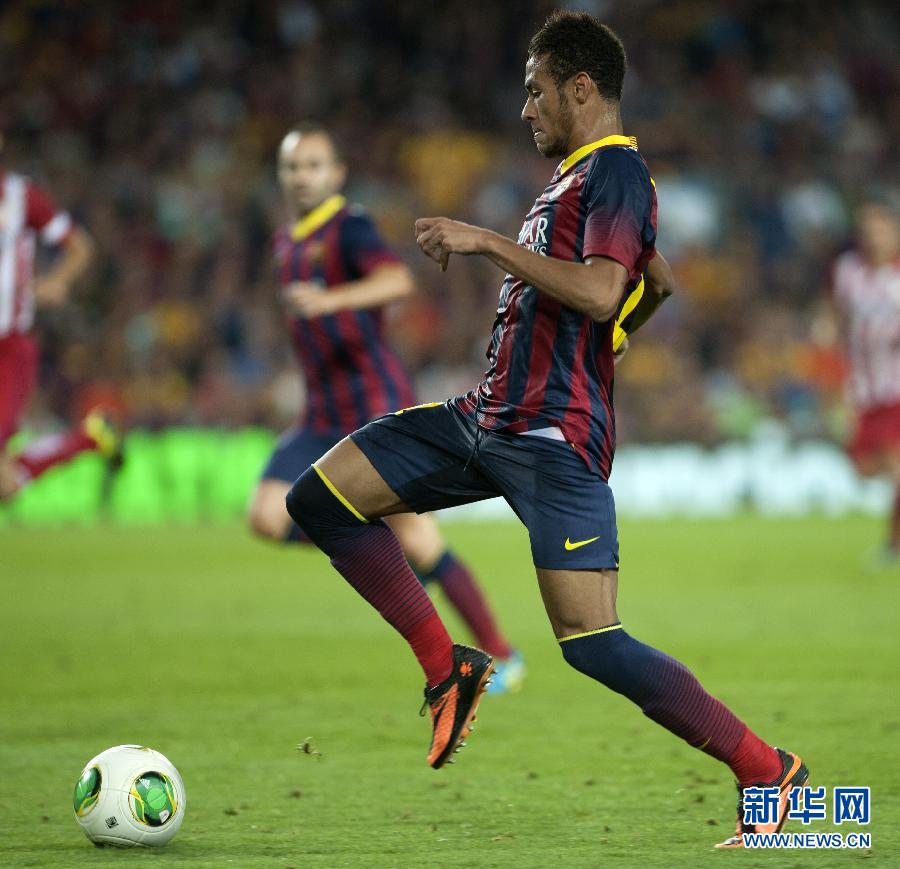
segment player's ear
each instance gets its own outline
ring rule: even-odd
[[[584,104],[590,95],[591,91],[597,89],[593,81],[587,73],[580,72],[575,75],[573,82],[573,88],[576,101],[580,104]]]

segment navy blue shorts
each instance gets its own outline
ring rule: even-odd
[[[318,434],[305,427],[290,429],[281,436],[262,473],[261,479],[274,479],[292,483],[314,462],[347,435],[338,431]]]
[[[450,403],[412,408],[374,420],[350,436],[393,490],[414,512],[421,513],[500,496],[504,497],[529,531],[533,561],[537,567],[551,569],[614,569],[618,567],[618,545],[614,501],[609,485],[589,469],[568,442],[478,429],[475,422]]]

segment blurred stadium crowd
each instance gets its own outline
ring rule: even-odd
[[[99,398],[120,406],[132,425],[261,423],[281,428],[294,417],[301,398],[277,299],[268,239],[282,216],[274,169],[276,147],[288,124],[307,117],[323,120],[344,140],[351,169],[350,196],[374,212],[384,233],[416,271],[419,293],[391,317],[394,338],[415,375],[422,401],[442,398],[469,388],[481,373],[501,275],[481,259],[455,259],[444,276],[413,247],[414,217],[442,213],[514,234],[554,167],[536,154],[527,127],[520,120],[524,55],[530,35],[554,4],[329,0],[80,3],[13,0],[0,9],[0,126],[7,140],[1,163],[38,178],[86,226],[99,245],[97,263],[70,305],[41,315],[44,361],[40,417],[75,417]],[[623,111],[626,133],[635,135],[657,181],[660,204],[659,247],[673,263],[683,289],[635,340],[617,375],[620,442],[739,438],[774,420],[798,436],[840,435],[842,362],[814,329],[831,259],[851,239],[853,204],[870,189],[900,192],[900,60],[897,10],[883,3],[610,0],[584,0],[571,6],[593,12],[620,32],[630,57]]]

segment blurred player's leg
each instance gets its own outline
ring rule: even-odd
[[[110,461],[121,460],[121,438],[111,423],[100,413],[92,411],[81,425],[69,431],[43,436],[28,444],[16,454],[4,456],[0,464],[0,499],[9,498],[23,486],[36,479],[52,467],[69,461],[84,451],[98,450]],[[20,416],[36,381],[38,353],[36,343],[29,336],[13,335],[0,341],[0,451],[5,450],[7,441],[17,429]]]
[[[386,521],[398,538],[408,561],[421,579],[437,581],[472,632],[479,647],[509,664],[509,686],[501,679],[494,687],[500,686],[517,691],[524,677],[524,667],[520,656],[514,656],[513,651],[499,630],[486,602],[469,570],[448,550],[435,521],[431,516],[408,513],[390,516]],[[247,516],[249,527],[258,536],[275,541],[311,543],[310,539],[292,520],[285,507],[285,500],[294,479],[341,438],[337,435],[315,435],[306,428],[289,430],[279,441],[251,498]]]
[[[900,559],[900,483],[895,488],[890,522],[889,537],[889,553],[894,560]]]
[[[457,611],[472,633],[478,646],[499,660],[509,659],[513,651],[500,630],[484,596],[467,566],[448,548],[433,517],[426,514],[405,513],[389,517],[385,520],[397,536],[410,564],[423,582],[435,581],[439,584],[447,598]]]
[[[880,477],[888,479],[895,488],[888,521],[887,537],[882,547],[869,557],[869,567],[876,569],[892,566],[900,560],[900,405],[862,414],[857,423],[857,428],[849,448],[850,455],[859,474],[868,477]]]
[[[286,496],[297,477],[316,460],[342,439],[343,435],[336,431],[318,433],[305,426],[290,428],[282,434],[268,460],[248,505],[247,520],[250,529],[258,536],[278,542],[312,543],[309,539],[293,521],[287,512],[285,505]]]
[[[897,563],[900,559],[900,431],[894,430],[894,437],[889,449],[886,465],[888,477],[893,486],[894,490],[888,529],[888,536],[886,548],[886,557],[891,564]]]
[[[6,452],[7,442],[18,429],[19,420],[36,381],[37,367],[37,345],[31,337],[19,335],[13,335],[0,339],[0,500],[12,496],[27,480],[27,475]]]
[[[311,542],[307,536],[298,528],[285,509],[285,499],[291,487],[290,483],[275,479],[263,479],[257,484],[248,507],[247,520],[252,531],[258,536],[278,542]]]
[[[19,453],[12,458],[20,470],[22,483],[36,479],[55,465],[67,462],[83,452],[97,449],[97,442],[80,427],[66,432],[45,435],[30,443]]]

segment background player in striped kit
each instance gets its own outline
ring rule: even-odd
[[[895,206],[883,200],[873,199],[862,204],[857,213],[857,246],[838,257],[832,274],[831,299],[837,318],[836,340],[845,350],[849,364],[847,392],[856,414],[855,428],[848,449],[859,473],[869,476],[883,476],[893,484],[894,495],[885,545],[877,561],[882,564],[896,563],[900,557],[900,224]]]
[[[278,175],[292,221],[275,235],[275,254],[288,326],[306,386],[306,408],[297,427],[285,433],[270,459],[250,502],[249,521],[254,532],[268,539],[309,542],[285,510],[285,497],[293,481],[318,457],[370,419],[415,404],[413,388],[402,363],[384,339],[383,307],[413,291],[410,269],[384,243],[370,217],[340,196],[347,172],[332,135],[324,128],[310,123],[287,133],[279,150]],[[392,517],[391,524],[409,561],[423,582],[437,581],[476,638],[501,663],[491,690],[498,692],[519,690],[525,671],[521,656],[508,644],[469,569],[447,548],[433,518],[410,513]]]
[[[119,436],[100,413],[89,414],[82,425],[65,432],[43,436],[15,454],[8,454],[7,443],[18,429],[29,398],[37,382],[39,366],[39,347],[33,329],[36,306],[59,306],[67,301],[72,285],[85,273],[91,259],[93,244],[86,231],[75,223],[67,212],[58,208],[49,194],[28,177],[0,167],[0,500],[10,498],[23,486],[57,464],[68,461],[81,452],[98,449],[109,459],[118,459]],[[58,251],[57,259],[49,269],[35,276],[35,259],[38,243]]]

